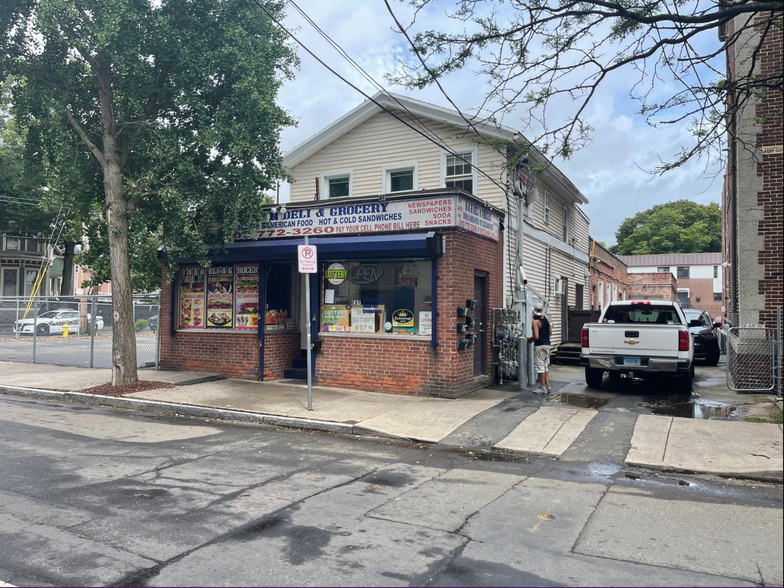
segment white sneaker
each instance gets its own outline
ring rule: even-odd
[[[545,395],[548,393],[547,392],[546,388],[540,386],[534,390],[533,389],[533,394],[540,395]]]

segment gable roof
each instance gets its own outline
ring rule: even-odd
[[[283,163],[290,170],[377,114],[384,111],[378,104],[389,110],[397,111],[407,115],[406,111],[418,118],[423,118],[470,130],[462,115],[456,111],[397,94],[379,92],[369,100],[365,101],[283,155]],[[543,174],[560,186],[566,196],[570,196],[579,203],[584,204],[589,201],[558,168],[538,152],[533,152],[530,157],[536,163],[545,163],[549,166]],[[512,128],[483,121],[473,117],[468,118],[484,138],[512,141],[523,138],[519,132]]]

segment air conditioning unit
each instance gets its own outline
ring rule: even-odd
[[[532,206],[538,201],[540,196],[539,191],[537,187],[533,187],[526,195],[526,203],[528,206]]]
[[[566,282],[560,278],[555,280],[555,294],[558,295],[565,295],[566,293]]]

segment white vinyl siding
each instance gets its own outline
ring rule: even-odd
[[[427,140],[386,113],[379,113],[325,147],[290,170],[296,181],[291,185],[291,202],[312,200],[314,195],[313,178],[322,176],[332,170],[352,170],[352,196],[370,196],[385,193],[384,167],[396,166],[400,162],[417,162],[417,190],[441,188],[441,148]],[[505,181],[504,168],[504,158],[490,147],[485,145],[475,145],[469,137],[453,139],[456,129],[445,124],[428,121],[428,125],[452,150],[475,150],[477,165],[503,186]],[[505,211],[506,205],[504,191],[481,174],[477,174],[474,193],[480,198]],[[325,186],[321,184],[322,197],[326,198]]]

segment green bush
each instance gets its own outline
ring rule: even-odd
[[[145,319],[137,319],[134,324],[135,330],[136,332],[140,332],[145,329],[148,325],[148,321]]]

